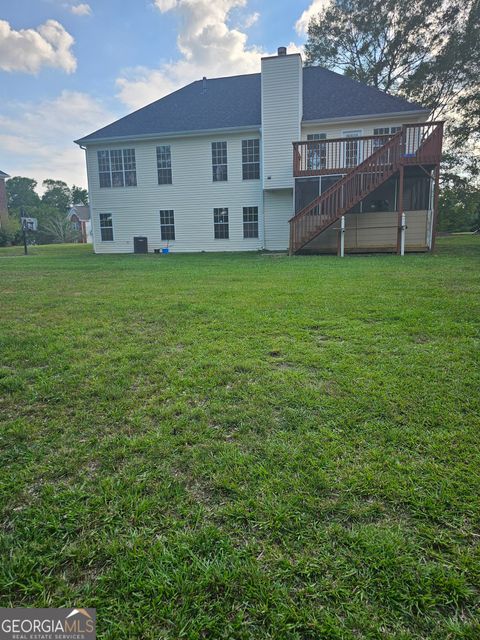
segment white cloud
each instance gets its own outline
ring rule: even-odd
[[[296,32],[301,36],[305,36],[307,33],[308,25],[312,17],[315,16],[331,3],[331,0],[313,0],[308,8],[305,10],[297,21],[295,25]]]
[[[168,0],[155,0],[154,5],[163,13],[174,12],[180,23],[177,45],[181,55],[180,59],[175,61],[166,61],[157,68],[138,67],[124,71],[117,81],[119,92],[118,97],[131,108],[138,108],[204,76],[210,77],[257,72],[260,70],[260,57],[268,53],[259,47],[247,45],[247,34],[238,27],[229,24],[230,13],[233,9],[246,7],[247,0]],[[291,52],[300,50],[292,44],[288,47]]]
[[[70,11],[75,15],[82,16],[86,16],[91,15],[92,11],[90,5],[86,3],[81,3],[79,4],[70,6]]]
[[[0,166],[11,175],[21,175],[35,178],[40,184],[46,178],[58,179],[86,187],[86,178],[84,154],[73,141],[109,123],[117,117],[96,100],[87,94],[79,92],[64,91],[55,98],[37,103],[10,103],[8,113],[0,114]]]
[[[36,74],[42,66],[58,67],[68,73],[74,72],[77,64],[76,59],[71,50],[74,39],[64,28],[60,23],[54,20],[48,20],[37,28],[14,30],[7,21],[0,20],[0,70],[7,71],[17,71]]]
[[[260,17],[260,13],[258,12],[254,12],[254,13],[247,15],[243,23],[244,28],[248,29],[258,22],[258,21]]]

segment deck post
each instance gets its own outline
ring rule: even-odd
[[[402,225],[403,206],[404,184],[404,165],[401,163],[399,171],[399,187],[397,209],[397,228],[398,226],[397,235],[397,254],[401,254],[401,247]]]
[[[337,252],[339,257],[344,257],[345,239],[345,216],[343,215],[340,219],[340,225],[338,241],[338,250]]]
[[[406,217],[404,212],[402,212],[401,219],[401,229],[400,250],[400,255],[404,257],[405,251],[405,242],[406,222]]]
[[[438,220],[438,213],[439,191],[439,184],[440,166],[438,163],[435,168],[434,178],[435,182],[434,187],[433,212],[432,228],[431,245],[430,251],[433,252],[435,246],[436,232]]]

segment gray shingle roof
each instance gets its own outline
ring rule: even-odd
[[[0,179],[2,179],[10,177],[9,175],[4,172],[0,170]]]
[[[221,78],[207,79],[205,86],[202,80],[196,81],[156,101],[77,141],[81,143],[109,138],[120,138],[219,129],[256,127],[261,125],[261,74],[251,74]],[[422,110],[421,106],[393,96],[321,67],[307,67],[303,69],[304,76],[303,91],[304,121],[318,120],[331,118],[414,111]]]
[[[90,220],[90,207],[87,205],[73,205],[69,211],[68,216],[70,216],[75,213],[79,219],[79,220],[86,221]]]
[[[391,95],[345,76],[320,67],[305,67],[303,79],[303,121],[332,118],[425,110],[422,106]]]

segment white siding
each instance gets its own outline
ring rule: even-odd
[[[292,160],[293,154],[292,142],[300,139],[300,125],[303,111],[302,100],[302,84],[303,78],[301,58],[299,54],[262,58],[262,128],[263,154],[263,180],[265,189],[276,189],[291,188],[293,184]]]
[[[302,123],[301,136],[300,140],[306,140],[308,134],[322,133],[326,133],[327,139],[338,138],[344,137],[344,131],[360,130],[362,136],[374,135],[374,128],[397,127],[406,124],[410,124],[427,121],[426,115],[417,115],[408,115],[392,117],[388,118],[368,119],[363,120],[357,119],[349,121],[323,124],[310,124],[307,122]]]
[[[159,210],[164,209],[173,209],[175,213],[175,228],[176,240],[168,242],[172,252],[205,251],[234,251],[257,250],[262,248],[263,229],[262,192],[261,180],[243,180],[241,140],[259,138],[259,134],[251,131],[240,134],[190,137],[89,146],[87,153],[87,165],[94,236],[94,248],[97,253],[133,252],[133,236],[147,236],[149,252],[166,245],[161,239]],[[113,188],[99,188],[97,149],[136,148],[137,187]],[[228,182],[212,182],[211,142],[227,140],[228,168]],[[156,145],[171,144],[173,185],[158,185],[157,172]],[[243,239],[243,208],[247,206],[257,206],[259,213],[259,239]],[[227,207],[229,211],[229,239],[214,240],[213,212],[214,207]],[[99,213],[112,213],[114,242],[102,242],[100,238]]]
[[[265,235],[265,248],[268,250],[287,250],[289,245],[289,220],[293,215],[293,190],[289,189],[283,190],[266,190],[264,193]]]

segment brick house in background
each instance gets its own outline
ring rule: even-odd
[[[86,205],[77,204],[72,206],[67,215],[67,217],[70,221],[73,229],[79,233],[79,237],[78,242],[83,243],[92,243],[90,207]]]
[[[7,200],[6,187],[5,180],[11,176],[2,171],[0,171],[0,228],[8,219],[8,213]]]

